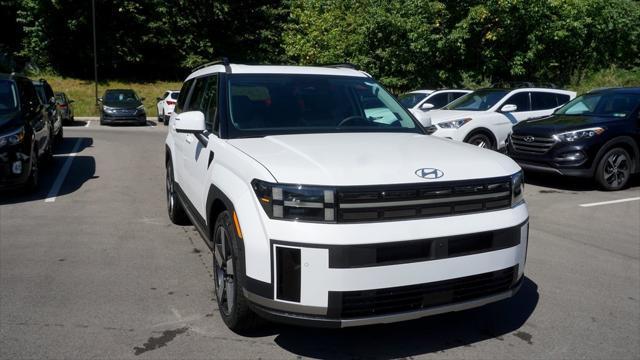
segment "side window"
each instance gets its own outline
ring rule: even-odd
[[[556,98],[556,94],[552,93],[540,92],[532,92],[531,95],[532,110],[546,110],[554,108],[558,106]]]
[[[206,128],[208,131],[217,133],[218,128],[217,123],[218,93],[218,74],[214,74],[209,77],[205,94],[204,105],[207,109],[204,109]]]
[[[205,87],[207,78],[202,77],[195,80],[195,84],[188,102],[185,107],[185,111],[194,111],[198,110],[202,111],[201,105],[202,101],[205,91]]]
[[[557,106],[563,105],[571,100],[569,95],[561,94],[555,94],[556,99],[557,103]]]
[[[425,102],[430,103],[434,105],[434,109],[438,109],[441,108],[449,103],[448,98],[448,93],[440,93],[429,97]]]
[[[179,96],[177,100],[177,103],[174,109],[175,114],[176,113],[180,113],[183,111],[187,97],[193,83],[193,79],[190,80],[185,82],[182,87]]]
[[[45,92],[47,103],[48,104],[51,99],[52,98],[54,97],[54,93],[51,87],[48,83],[45,82],[44,85]]]
[[[34,87],[30,82],[26,81],[18,81],[18,86],[21,105],[23,108],[30,112],[36,111],[39,103],[39,100]]]
[[[529,98],[529,93],[527,92],[521,92],[513,95],[507,100],[504,102],[502,106],[509,104],[512,104],[517,106],[517,108],[516,112],[530,111]]]

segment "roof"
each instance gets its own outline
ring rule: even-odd
[[[369,77],[369,75],[361,71],[346,67],[332,67],[310,66],[269,65],[253,65],[229,64],[232,74],[294,74],[340,76],[361,77]],[[197,70],[188,76],[187,79],[218,72],[225,72],[225,66],[222,64],[216,64]]]
[[[418,89],[420,90],[416,90],[408,92],[407,94],[430,94],[434,92],[436,90],[424,89]]]
[[[640,94],[640,87],[613,87],[611,88],[599,88],[590,90],[588,93],[606,93],[613,92],[627,94]]]

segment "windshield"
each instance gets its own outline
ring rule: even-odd
[[[136,103],[140,102],[140,100],[136,93],[132,90],[115,90],[111,91],[106,91],[104,101],[106,103]]]
[[[482,111],[488,110],[501,100],[505,96],[509,93],[509,91],[496,89],[481,89],[463,96],[442,108],[446,110],[459,110]]]
[[[236,75],[230,78],[228,84],[230,95],[228,99],[231,124],[229,128],[231,137],[244,137],[299,133],[354,132],[410,132],[423,133],[422,129],[396,100],[372,79],[355,77],[308,75]]]
[[[618,93],[610,92],[612,93],[598,93],[581,95],[560,108],[556,113],[562,115],[586,115],[597,116],[614,117],[618,118],[625,117],[635,109],[640,103],[640,94]]]
[[[17,110],[18,107],[17,96],[15,85],[12,81],[0,80],[0,113],[5,113]]]
[[[426,97],[429,94],[421,93],[407,93],[399,96],[399,100],[402,105],[406,108],[412,108]]]

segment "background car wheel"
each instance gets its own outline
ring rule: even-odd
[[[166,184],[167,200],[168,214],[170,219],[174,224],[179,225],[189,225],[190,223],[189,219],[180,200],[175,190],[175,183],[173,175],[173,170],[171,161],[168,161],[166,165]]]
[[[632,159],[627,151],[621,148],[615,148],[606,152],[599,162],[596,173],[596,180],[601,187],[605,190],[612,191],[619,190],[625,187],[628,183],[631,171],[631,163]]]
[[[490,136],[484,133],[476,133],[469,135],[465,141],[465,142],[482,148],[490,149],[494,150],[495,148],[495,144],[494,146],[493,141]]]
[[[168,119],[165,114],[164,110],[163,109],[162,118],[162,122],[165,126],[168,125]]]
[[[238,240],[229,211],[224,211],[218,217],[214,229],[214,245],[213,254],[214,285],[219,312],[226,325],[234,332],[241,332],[253,329],[258,325],[258,316],[252,312],[242,290],[244,286],[244,260],[239,255]]]

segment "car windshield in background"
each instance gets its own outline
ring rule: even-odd
[[[17,95],[15,86],[13,82],[4,80],[0,80],[0,113],[4,113],[9,112],[16,110],[18,106],[17,99]]]
[[[179,92],[174,92],[170,94],[170,98],[176,100],[177,100],[179,96]]]
[[[402,106],[376,82],[369,78],[320,76],[310,75],[252,75],[234,75],[229,81],[230,133],[231,137],[244,137],[299,133],[351,132],[410,132],[423,133],[422,128],[418,126]]]
[[[38,97],[40,100],[42,104],[47,104],[47,98],[45,92],[44,86],[40,84],[34,84]]]
[[[121,90],[117,91],[106,91],[104,101],[106,103],[136,103],[140,102],[139,98],[135,92],[130,90]]]
[[[408,94],[403,94],[399,96],[399,100],[402,105],[407,108],[411,108],[413,107],[425,98],[426,98],[427,94],[421,93],[406,93]]]
[[[483,89],[464,95],[443,108],[446,110],[459,110],[482,111],[488,110],[501,100],[510,91],[495,89]]]
[[[640,94],[633,94],[615,93],[602,93],[586,94],[576,98],[562,107],[555,113],[562,115],[579,115],[600,116],[618,118],[624,118],[636,108],[640,103]]]
[[[55,97],[57,103],[61,104],[65,103],[65,100],[62,94],[56,94]]]

